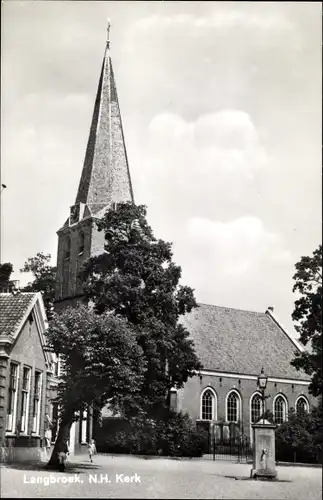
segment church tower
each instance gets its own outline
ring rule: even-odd
[[[104,232],[98,232],[96,223],[114,203],[130,201],[134,202],[133,194],[121,117],[112,63],[110,53],[110,46],[109,25],[107,40],[93,114],[87,147],[80,181],[74,205],[70,206],[70,214],[63,227],[58,230],[57,277],[55,303],[55,309],[60,310],[68,306],[73,306],[83,298],[82,286],[77,277],[82,264],[90,257],[101,253],[104,249]]]

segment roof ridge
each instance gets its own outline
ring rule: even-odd
[[[198,306],[205,306],[214,308],[229,309],[229,310],[245,312],[256,314],[260,314],[264,315],[267,313],[263,312],[250,310],[246,309],[236,308],[225,306],[221,306],[214,304],[210,304],[198,302]]]
[[[13,335],[17,329],[25,315],[30,309],[39,299],[39,292],[23,292],[17,295],[13,295],[10,293],[4,293],[0,294],[1,303],[3,308],[3,313],[0,319],[0,336],[3,334],[9,334]]]

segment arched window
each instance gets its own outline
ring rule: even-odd
[[[84,252],[84,243],[85,239],[83,231],[81,231],[79,235],[79,246],[78,253],[81,254]]]
[[[70,259],[71,249],[71,241],[69,235],[66,240],[65,247],[65,259]]]
[[[296,412],[298,415],[302,415],[301,414],[309,411],[309,407],[307,399],[303,396],[301,396],[297,399],[296,404]]]
[[[274,403],[274,419],[276,424],[282,424],[287,418],[287,401],[285,397],[281,395],[279,395],[275,398]]]
[[[214,391],[209,388],[203,391],[201,398],[201,419],[204,420],[211,420],[216,419],[216,396],[214,392]]]
[[[262,415],[262,399],[260,393],[256,393],[252,396],[251,401],[250,410],[251,414],[250,415],[250,419],[251,423],[255,423],[259,421]]]
[[[237,392],[236,391],[232,391],[228,394],[226,404],[226,421],[229,422],[239,422],[240,418],[240,409],[241,401],[239,396]]]

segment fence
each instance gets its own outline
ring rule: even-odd
[[[251,463],[253,458],[253,449],[250,440],[243,432],[243,427],[235,423],[213,423],[201,421],[197,423],[199,428],[202,428],[208,432],[208,438],[205,444],[205,446],[203,458],[214,460],[236,461],[242,463]]]

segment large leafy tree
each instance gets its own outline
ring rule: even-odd
[[[295,327],[300,336],[300,340],[304,346],[308,346],[310,348],[301,353],[297,352],[296,357],[291,363],[298,369],[303,369],[312,379],[308,390],[315,396],[322,395],[322,244],[313,253],[312,257],[302,257],[296,265],[296,272],[294,276],[295,283],[292,291],[299,293],[299,297],[296,301],[292,317],[296,324]]]
[[[28,258],[20,272],[28,272],[32,273],[34,280],[29,283],[21,290],[27,292],[42,292],[46,311],[49,317],[51,316],[55,295],[56,267],[50,264],[51,259],[51,255],[40,252],[34,257]]]
[[[46,334],[49,349],[58,355],[62,365],[62,370],[58,387],[58,394],[56,400],[61,407],[59,431],[48,467],[57,467],[58,453],[69,433],[72,423],[77,417],[78,413],[89,406],[99,410],[109,401],[111,407],[117,411],[122,411],[125,403],[129,400],[134,404],[142,386],[145,363],[141,349],[137,342],[135,334],[125,320],[106,313],[99,316],[91,309],[83,305],[76,308],[68,308],[60,314],[54,314]]]
[[[98,222],[98,230],[104,231],[106,242],[104,253],[88,260],[84,267],[82,277],[85,294],[94,304],[96,312],[101,314],[107,311],[124,318],[135,328],[139,344],[142,348],[147,365],[147,369],[141,395],[141,410],[153,418],[162,415],[161,411],[169,406],[169,396],[171,387],[179,388],[202,366],[196,356],[193,343],[189,338],[189,333],[179,321],[181,316],[189,312],[197,306],[192,289],[179,284],[181,276],[181,268],[172,262],[171,244],[155,238],[146,220],[146,208],[129,203],[123,203],[106,213],[105,217]]]

